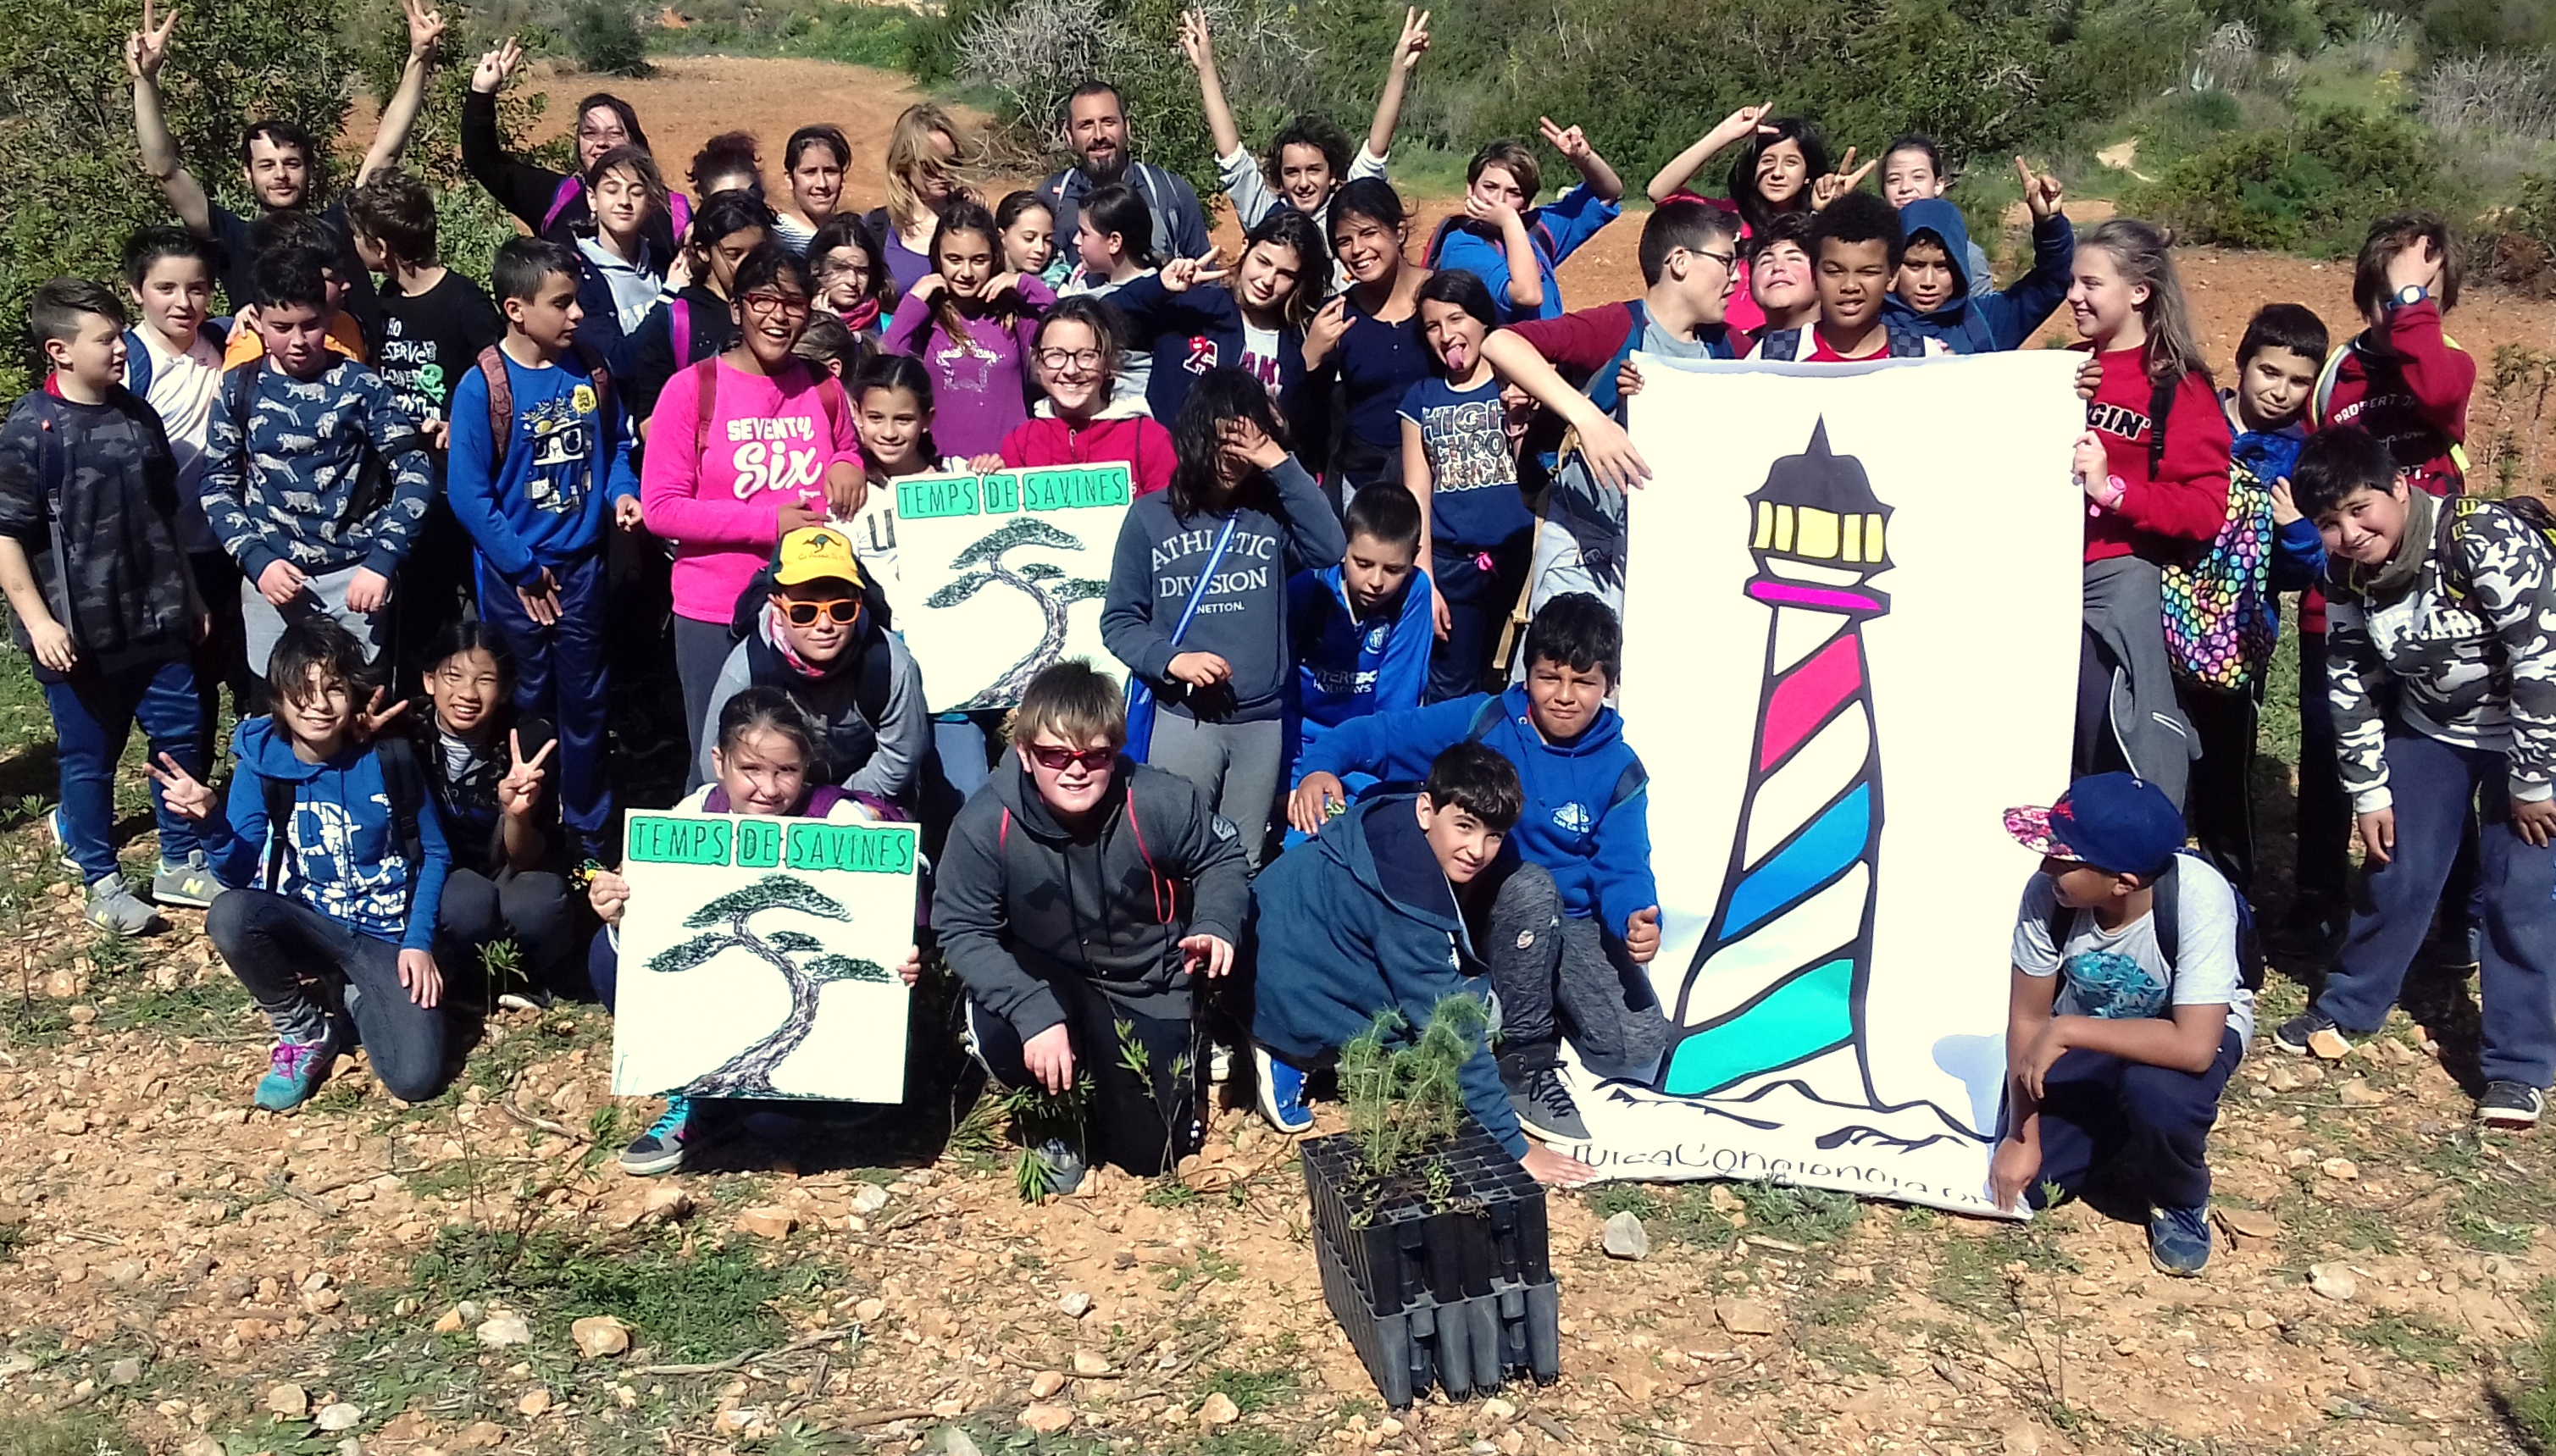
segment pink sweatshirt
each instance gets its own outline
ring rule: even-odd
[[[641,493],[645,525],[675,546],[672,579],[675,612],[693,621],[729,623],[738,597],[778,544],[778,514],[785,504],[807,503],[824,513],[827,469],[835,461],[860,461],[850,408],[836,385],[822,389],[804,367],[770,378],[745,373],[721,360],[703,361],[717,373],[706,442],[698,432],[702,364],[681,369],[668,381],[660,397],[646,446]]]

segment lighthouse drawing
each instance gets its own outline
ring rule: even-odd
[[[1823,1102],[1872,1107],[1879,1103],[1861,1047],[1863,995],[1871,970],[1875,894],[1884,806],[1882,761],[1861,628],[1891,606],[1871,579],[1889,569],[1890,509],[1878,500],[1858,459],[1833,453],[1823,419],[1803,453],[1776,458],[1763,485],[1747,497],[1755,571],[1741,590],[1771,609],[1747,777],[1719,900],[1675,1000],[1675,1039],[1659,1073],[1658,1091],[1676,1097],[1748,1097],[1747,1085],[1780,1072]]]

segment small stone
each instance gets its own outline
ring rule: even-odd
[[[60,1109],[50,1114],[46,1120],[46,1128],[57,1135],[74,1136],[87,1132],[88,1122],[83,1113],[73,1109]]]
[[[713,1428],[718,1434],[734,1438],[752,1438],[764,1432],[769,1425],[768,1412],[761,1407],[739,1406],[717,1412],[713,1419]]]
[[[299,1385],[287,1383],[272,1388],[268,1394],[266,1407],[273,1414],[289,1419],[302,1419],[310,1412],[310,1399],[307,1392]]]
[[[861,1299],[854,1307],[854,1313],[856,1320],[865,1325],[872,1323],[878,1320],[885,1311],[885,1301],[874,1296]]]
[[[959,1323],[947,1311],[937,1307],[921,1310],[915,1321],[917,1331],[926,1339],[945,1340],[955,1337],[959,1331]]]
[[[361,1408],[349,1402],[338,1401],[321,1407],[315,1418],[315,1423],[320,1430],[332,1433],[351,1430],[362,1421]]]
[[[2350,1301],[2356,1296],[2358,1289],[2357,1280],[2349,1271],[2338,1265],[2317,1264],[2310,1267],[2310,1286],[2315,1293],[2338,1302]]]
[[[537,1418],[545,1414],[552,1408],[553,1398],[547,1388],[537,1387],[523,1395],[516,1403],[516,1409],[527,1418]]]
[[[1057,1307],[1070,1318],[1079,1319],[1089,1313],[1093,1306],[1093,1299],[1089,1293],[1080,1290],[1071,1290],[1062,1295],[1057,1302]]]
[[[1638,1216],[1629,1209],[1609,1216],[1603,1225],[1602,1250],[1609,1258],[1639,1263],[1647,1258],[1650,1248],[1647,1232]]]
[[[1479,1408],[1479,1413],[1486,1421],[1499,1422],[1514,1419],[1517,1413],[1517,1407],[1512,1403],[1502,1398],[1495,1396],[1483,1402]]]
[[[464,1317],[459,1307],[456,1306],[448,1309],[437,1319],[432,1327],[433,1332],[441,1334],[456,1333],[463,1327]]]
[[[963,1429],[954,1426],[944,1426],[936,1429],[926,1441],[926,1450],[936,1456],[981,1456],[981,1449]]]
[[[109,1367],[105,1379],[105,1384],[116,1387],[133,1385],[142,1378],[142,1363],[132,1356],[115,1360]]]
[[[2246,1240],[2268,1240],[2278,1233],[2279,1226],[2277,1220],[2267,1212],[2220,1206],[2213,1210],[2214,1218],[2232,1237]]]
[[[1202,1403],[1198,1412],[1198,1419],[1201,1424],[1213,1428],[1230,1424],[1240,1418],[1240,1411],[1231,1397],[1222,1392],[1214,1392],[1210,1394]]]
[[[1763,1305],[1754,1301],[1732,1297],[1716,1300],[1715,1307],[1717,1318],[1727,1332],[1742,1335],[1773,1335],[1778,1328],[1775,1318]]]
[[[1097,1353],[1086,1350],[1078,1350],[1072,1358],[1073,1373],[1079,1377],[1096,1377],[1108,1375],[1110,1369],[1107,1360]]]
[[[1019,1413],[1018,1422],[1022,1427],[1043,1435],[1056,1434],[1071,1426],[1076,1418],[1074,1408],[1061,1404],[1039,1402],[1027,1406]]]
[[[2243,1316],[2244,1327],[2249,1330],[2260,1331],[2276,1328],[2279,1322],[2275,1316],[2257,1307],[2247,1309]]]
[[[2351,1044],[2336,1029],[2328,1028],[2319,1031],[2311,1035],[2308,1042],[2309,1049],[2316,1056],[2325,1060],[2340,1060],[2351,1052]]]
[[[758,1237],[777,1240],[786,1238],[796,1226],[796,1217],[789,1209],[775,1205],[759,1205],[744,1209],[737,1216],[735,1226],[739,1231]]]
[[[2373,1088],[2364,1079],[2354,1078],[2344,1082],[2338,1093],[2338,1099],[2344,1106],[2361,1107],[2371,1107],[2383,1105],[2390,1100],[2385,1093]]]
[[[1042,1370],[1034,1377],[1029,1390],[1033,1400],[1045,1400],[1060,1393],[1066,1382],[1066,1377],[1060,1372],[1052,1370]]]
[[[226,1449],[218,1439],[206,1432],[192,1438],[179,1448],[179,1456],[227,1456]]]
[[[508,1437],[504,1428],[491,1421],[479,1420],[464,1426],[453,1438],[453,1445],[466,1449],[490,1449],[502,1445]]]
[[[888,1189],[876,1183],[864,1182],[853,1192],[851,1206],[854,1212],[865,1216],[874,1214],[883,1209],[890,1200],[891,1195]]]
[[[614,1316],[596,1315],[577,1319],[572,1323],[572,1339],[580,1357],[588,1359],[607,1358],[625,1353],[629,1347],[628,1328]]]
[[[476,1327],[475,1336],[478,1343],[489,1348],[500,1348],[529,1344],[533,1338],[528,1322],[519,1314],[498,1312]]]
[[[2357,1180],[2358,1176],[2357,1164],[2346,1158],[2336,1156],[2323,1159],[2318,1165],[2320,1171],[2326,1176],[2345,1181]]]

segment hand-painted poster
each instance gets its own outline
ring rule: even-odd
[[[1999,1118],[2013,914],[2034,861],[2001,828],[2004,807],[2052,800],[2068,777],[2080,630],[2083,498],[2067,474],[2084,412],[2072,389],[2075,356],[2041,351],[1860,368],[1725,364],[1689,369],[1647,358],[1629,428],[1654,477],[1632,501],[1621,708],[1649,775],[1649,819],[1664,940],[1648,974],[1674,1030],[1659,1069],[1640,1083],[1572,1076],[1592,1145],[1571,1150],[1615,1177],[1768,1179],[1981,1213]]]
[[[897,483],[898,573],[896,624],[923,670],[929,705],[936,712],[1011,707],[1036,671],[1063,658],[1083,656],[1116,676],[1117,665],[1101,642],[1098,621],[1120,524],[1132,497],[1129,470],[1123,463],[1001,471],[987,474],[908,476]]]
[[[619,987],[615,1019],[613,1091],[624,1096],[679,1091],[689,1095],[895,1102],[903,1100],[909,993],[894,972],[914,942],[918,827],[684,812],[629,814],[622,870],[631,892],[619,930]]]

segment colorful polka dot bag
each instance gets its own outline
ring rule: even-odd
[[[2232,468],[2228,520],[2216,538],[2195,558],[2163,567],[2163,628],[2169,655],[2177,674],[2204,686],[2232,690],[2255,690],[2271,659],[2277,632],[2277,611],[2268,578],[2275,534],[2269,491],[2241,463]]]

